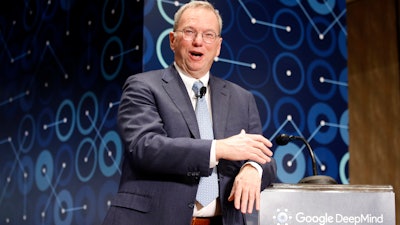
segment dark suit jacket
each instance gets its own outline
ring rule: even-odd
[[[122,225],[126,224],[139,225],[190,225],[198,184],[200,177],[210,175],[209,160],[211,140],[201,140],[194,110],[184,84],[175,68],[172,66],[168,68],[130,76],[125,83],[119,110],[118,121],[121,137],[125,146],[125,153],[119,190],[104,220],[104,224]],[[242,128],[248,133],[256,133],[261,134],[262,130],[258,112],[253,95],[237,85],[230,82],[210,75],[210,84],[214,135],[216,139],[222,139],[240,133]],[[234,161],[220,160],[218,167],[220,200],[225,225],[240,225],[245,224],[245,219],[242,213],[234,208],[233,203],[227,201],[235,178],[245,161]],[[261,166],[263,170],[262,189],[274,181],[276,174],[276,165],[274,161]]]

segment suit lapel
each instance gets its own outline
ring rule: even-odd
[[[217,139],[225,138],[225,130],[227,122],[228,107],[229,105],[228,101],[230,96],[229,90],[226,88],[226,84],[224,80],[218,79],[212,76],[210,76],[211,99],[212,110],[213,122],[214,138]]]
[[[183,82],[180,78],[179,75],[172,65],[166,69],[164,75],[163,73],[162,80],[164,81],[163,86],[166,92],[169,96],[175,105],[180,111],[187,124],[189,129],[194,137],[200,139],[200,135],[195,114],[193,108],[192,104],[186,90],[185,86]]]

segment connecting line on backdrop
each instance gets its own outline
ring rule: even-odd
[[[348,83],[344,82],[336,81],[331,79],[327,79],[323,77],[320,77],[320,82],[323,83],[328,83],[337,85],[342,86],[348,87]]]
[[[21,99],[29,95],[30,93],[29,89],[28,91],[22,92],[14,96],[8,98],[10,99],[6,100],[2,101],[4,102],[0,102],[0,107],[5,105],[9,103],[12,103],[13,101]]]
[[[307,11],[303,5],[302,6],[301,0],[296,0],[304,14],[307,18],[314,29],[319,35],[320,39],[322,40],[327,33],[331,30],[333,26],[337,23],[346,36],[347,36],[347,32],[340,21],[339,21],[341,17],[343,17],[346,13],[346,9],[345,9],[337,16],[333,11],[333,10],[327,2],[329,1],[324,1],[325,4],[330,13],[334,18],[334,20],[325,30],[321,32],[316,25]]]
[[[111,159],[113,162],[113,164],[116,168],[120,175],[121,175],[121,171],[119,167],[119,165],[117,165],[116,161],[112,154],[112,152],[108,147],[101,135],[100,131],[103,127],[110,111],[114,106],[118,106],[120,104],[119,100],[118,102],[110,103],[104,116],[102,121],[101,122],[99,127],[96,127],[93,119],[90,115],[89,111],[86,111],[85,114],[90,122],[91,124],[92,127],[93,125],[96,134],[94,138],[93,142],[96,142],[99,137],[101,142],[105,147],[105,150],[106,148],[108,154],[107,154]],[[88,151],[84,159],[87,159],[89,156],[94,150],[94,146],[92,145],[90,149]]]
[[[3,188],[3,190],[0,196],[0,206],[2,203],[3,199],[4,199],[10,183],[11,183],[12,179],[12,174],[14,173],[18,166],[21,171],[23,171],[25,183],[28,175],[20,158],[20,155],[22,151],[21,149],[18,150],[13,142],[11,137],[8,138],[3,140],[0,140],[0,145],[9,143],[12,149],[15,156],[15,159],[12,165],[10,172],[6,178],[6,182]],[[27,214],[27,196],[25,193],[23,201],[23,215],[26,216]],[[29,133],[25,132],[24,138],[28,135],[28,134]],[[26,140],[22,140],[22,144],[24,141]]]
[[[215,62],[223,62],[232,64],[246,67],[250,67],[252,69],[256,69],[256,64],[254,63],[248,63],[237,61],[227,59],[216,57],[214,59]]]
[[[281,131],[286,125],[286,124],[290,123],[295,130],[299,135],[303,137],[304,136],[301,132],[297,125],[294,122],[291,115],[288,115],[287,118],[276,131],[270,138],[270,140],[273,140]],[[328,123],[324,121],[321,121],[319,125],[312,133],[307,140],[307,142],[310,142],[319,131],[322,127],[326,126],[339,128],[342,129],[348,129],[347,125],[336,124],[332,123]],[[300,148],[288,163],[288,165],[292,165],[293,163],[301,153],[306,146],[303,144]],[[315,155],[315,158],[318,164],[323,171],[324,167],[322,161],[317,157],[319,156]]]
[[[243,9],[246,13],[250,19],[252,24],[258,24],[267,26],[272,27],[278,29],[287,30],[285,31],[290,32],[291,29],[290,26],[284,26],[267,22],[259,20],[256,19],[251,13],[243,2],[242,0],[238,0]]]
[[[338,24],[338,25],[347,37],[347,32],[340,20],[345,14],[346,16],[346,9],[345,9],[338,15],[336,15],[331,7],[328,2],[329,1],[324,1],[324,3],[328,10],[331,15],[333,16],[334,20],[325,30],[321,31],[319,29],[315,23],[312,19],[310,15],[302,4],[301,0],[296,0],[299,6],[303,13],[307,18],[315,31],[316,31],[318,35],[321,40],[325,38],[323,37],[332,29],[334,25]],[[238,0],[243,9],[247,15],[250,19],[252,24],[258,24],[271,27],[278,29],[285,30],[288,32],[292,31],[290,26],[285,26],[272,23],[260,20],[257,20],[251,13],[242,0]]]

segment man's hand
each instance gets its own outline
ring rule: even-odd
[[[251,165],[245,165],[241,170],[236,177],[229,197],[228,196],[228,201],[234,201],[235,208],[239,210],[243,213],[252,213],[254,205],[256,205],[256,210],[260,210],[260,196],[261,178],[259,173],[256,168]]]
[[[264,164],[271,161],[271,158],[273,154],[269,148],[272,147],[272,143],[267,139],[261,135],[253,134],[246,134],[243,129],[240,134],[232,136],[228,138],[216,141],[216,160],[224,159],[232,161],[249,160]]]

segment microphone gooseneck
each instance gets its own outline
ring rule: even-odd
[[[295,140],[301,140],[306,146],[308,150],[312,161],[313,173],[314,176],[318,175],[317,172],[316,162],[314,153],[311,147],[308,142],[303,137],[284,134],[280,134],[275,140],[278,145],[285,145],[289,143],[290,141]]]
[[[337,182],[332,178],[328,176],[319,176],[317,172],[317,169],[315,156],[313,151],[308,141],[303,137],[284,134],[279,134],[275,139],[276,143],[279,145],[285,145],[294,140],[301,140],[306,146],[309,152],[312,162],[313,172],[313,176],[304,178],[298,183],[317,184],[337,184]]]

